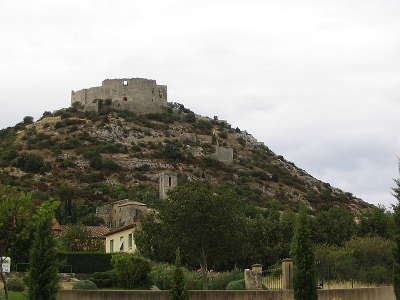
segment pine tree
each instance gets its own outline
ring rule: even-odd
[[[185,285],[185,281],[184,274],[183,270],[181,266],[180,252],[178,247],[176,254],[176,260],[174,274],[173,280],[173,284],[172,288],[170,292],[171,296],[171,300],[187,300],[189,299],[187,291]]]
[[[397,202],[393,207],[394,212],[395,230],[394,238],[395,244],[393,251],[394,266],[393,267],[393,283],[396,299],[400,300],[400,178],[395,180],[396,185],[393,189]]]
[[[291,247],[291,254],[294,261],[294,275],[293,279],[294,293],[295,300],[317,300],[316,279],[316,275],[314,261],[314,253],[313,253],[309,218],[307,214],[307,210],[303,203],[301,204],[299,213],[297,217],[295,229]]]
[[[27,279],[28,287],[28,296],[29,300],[55,300],[57,295],[59,282],[58,273],[59,264],[57,259],[56,244],[51,228],[55,210],[59,203],[54,201],[46,201],[41,205],[35,218],[36,223],[34,237],[30,254],[30,266]]]

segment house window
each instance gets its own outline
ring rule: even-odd
[[[128,81],[126,80],[124,80],[123,83],[124,86],[128,86]]]
[[[110,240],[110,253],[113,253],[114,251],[114,240]]]
[[[119,251],[124,251],[124,238],[122,235],[120,238],[120,244]]]
[[[127,97],[123,97],[123,101],[127,101],[128,100]]]
[[[132,248],[132,243],[133,239],[132,234],[131,232],[128,236],[128,248],[132,249],[130,248]]]
[[[173,185],[172,184],[171,177],[169,177],[169,186]]]

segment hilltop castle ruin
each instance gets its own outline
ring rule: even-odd
[[[71,92],[71,104],[79,103],[85,111],[93,111],[98,112],[108,108],[132,111],[139,114],[154,113],[160,113],[164,111],[167,106],[167,86],[163,85],[157,85],[155,80],[139,78],[124,78],[122,79],[107,79],[102,81],[102,86],[89,88]]]

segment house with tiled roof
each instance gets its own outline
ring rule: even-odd
[[[106,253],[112,253],[121,252],[130,253],[134,253],[136,249],[136,245],[134,239],[134,232],[139,228],[140,224],[139,222],[134,222],[134,223],[112,230],[105,234],[106,244]]]

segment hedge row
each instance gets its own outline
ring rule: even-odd
[[[111,260],[111,254],[100,252],[63,252],[58,254],[60,260],[63,265],[72,265],[72,273],[82,273],[91,274],[97,272],[104,272],[112,269]]]

